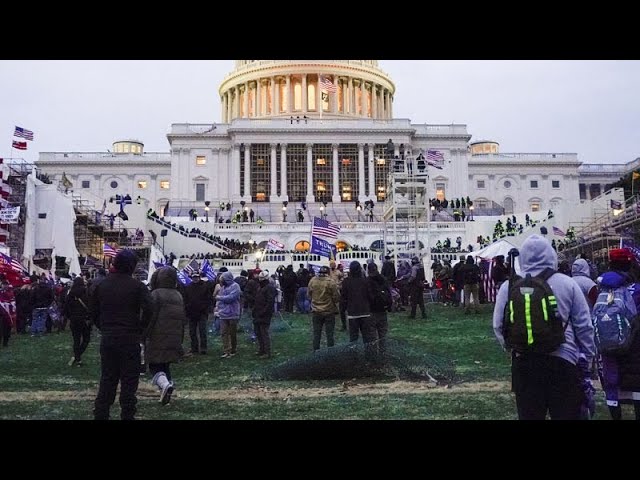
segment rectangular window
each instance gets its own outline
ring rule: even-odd
[[[147,181],[138,181],[137,184],[139,189],[146,189],[147,187]]]
[[[442,202],[445,198],[445,184],[443,183],[436,183],[436,198]]]
[[[487,202],[483,201],[477,201],[476,200],[475,205],[478,209],[482,209],[487,208]]]
[[[536,180],[531,180],[530,183],[530,188],[535,189],[539,188],[538,187],[538,181]]]
[[[317,158],[316,163],[316,165],[323,165],[323,166],[327,164],[325,158]]]
[[[485,187],[485,181],[483,180],[478,180],[477,183],[477,188],[480,189],[484,189]]]
[[[160,183],[160,188],[163,189],[168,189],[170,188],[170,184],[169,180],[161,180]]]
[[[531,211],[534,212],[540,211],[540,203],[534,202],[536,203],[531,203]]]
[[[82,183],[82,188],[90,188],[90,181],[86,180],[83,180]]]
[[[46,213],[39,213],[38,216],[39,219],[46,219],[47,215]]]
[[[560,188],[560,181],[558,180],[552,180],[552,188]]]
[[[206,165],[206,157],[204,156],[196,156],[196,165],[201,166],[202,166]]]
[[[205,184],[203,183],[197,183],[196,186],[196,201],[201,201],[202,203],[205,199]]]

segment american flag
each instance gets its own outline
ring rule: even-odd
[[[493,259],[481,258],[480,266],[481,276],[481,282],[483,289],[485,293],[486,301],[489,303],[495,303],[496,295],[495,283],[493,279],[492,274]]]
[[[34,137],[33,132],[29,130],[16,126],[15,127],[14,136],[24,138],[28,140],[33,141]]]
[[[117,250],[112,247],[106,243],[103,246],[103,255],[106,257],[114,258],[117,254],[119,250]]]
[[[0,255],[4,263],[5,263],[13,270],[19,273],[25,273],[26,271],[25,269],[20,262],[16,259],[7,255],[0,253]]]
[[[195,272],[199,272],[200,270],[200,266],[198,262],[194,259],[187,265],[187,266],[183,268],[183,272],[189,276],[193,273]]]
[[[27,143],[25,142],[21,142],[13,140],[12,143],[12,147],[19,150],[27,150]]]
[[[622,202],[611,199],[610,202],[610,206],[612,209],[616,209],[616,210],[624,208],[623,207]]]
[[[443,153],[437,150],[429,149],[427,151],[427,160],[442,161],[444,161],[444,157]]]
[[[330,80],[326,76],[322,75],[320,77],[320,83],[321,89],[325,90],[331,93],[336,93],[337,91],[337,86]]]
[[[332,238],[337,239],[337,236],[340,231],[340,226],[325,220],[318,217],[314,217],[314,220],[311,233],[313,237],[313,235],[320,236],[324,236]]]
[[[566,236],[566,233],[557,227],[555,226],[553,226],[553,232],[555,235],[562,236]]]

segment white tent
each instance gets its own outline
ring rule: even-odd
[[[501,239],[476,252],[471,252],[474,258],[481,257],[479,258],[491,259],[497,256],[502,255],[504,256],[506,262],[509,252],[512,248],[516,248],[515,245],[504,239]],[[519,263],[520,262],[516,261],[516,273],[520,274],[519,273],[520,269]]]

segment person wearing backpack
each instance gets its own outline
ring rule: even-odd
[[[81,357],[90,342],[91,324],[89,318],[89,298],[87,290],[82,277],[78,276],[73,280],[73,284],[64,302],[63,313],[70,321],[70,327],[73,337],[73,349],[74,355],[69,362],[67,366],[82,366]]]
[[[392,300],[389,283],[386,278],[379,273],[375,263],[368,263],[368,275],[366,280],[371,298],[371,304],[370,308],[374,326],[377,336],[377,346],[379,359],[383,359],[385,352],[385,345],[388,328],[388,322],[387,313],[392,305]]]
[[[473,257],[469,255],[466,260],[466,262],[461,269],[464,286],[464,304],[465,308],[464,313],[467,314],[471,313],[471,295],[473,295],[473,302],[475,315],[480,313],[479,300],[480,269],[478,265],[476,265]]]
[[[511,278],[503,283],[497,294],[493,317],[494,332],[499,344],[512,353],[512,389],[515,393],[518,416],[520,420],[543,420],[548,412],[552,420],[559,419],[579,419],[584,398],[584,392],[581,385],[582,375],[577,366],[581,353],[589,366],[595,354],[594,333],[588,305],[578,285],[569,277],[557,273],[557,254],[543,236],[533,234],[523,243],[520,258],[521,272],[524,278],[515,275],[512,268]]]
[[[619,390],[640,391],[638,380],[639,360],[638,355],[640,346],[635,339],[637,308],[632,296],[633,279],[629,274],[634,258],[633,254],[627,249],[614,249],[609,252],[610,270],[598,278],[599,294],[594,307],[592,317],[595,333],[596,345],[600,353],[602,369],[601,379],[608,409],[613,420],[622,420],[622,412],[619,400]],[[640,420],[640,401],[633,401],[636,420]],[[616,323],[608,320],[612,318],[617,318]]]

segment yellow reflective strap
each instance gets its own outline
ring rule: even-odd
[[[510,319],[510,323],[514,324],[514,316],[513,301],[511,300],[509,301]]]
[[[527,341],[528,345],[532,344],[534,340],[533,337],[531,319],[531,294],[525,294],[525,317],[527,332]]]
[[[547,303],[546,298],[543,298],[541,304],[542,302],[542,307],[544,319],[545,321],[549,321],[548,320]]]

